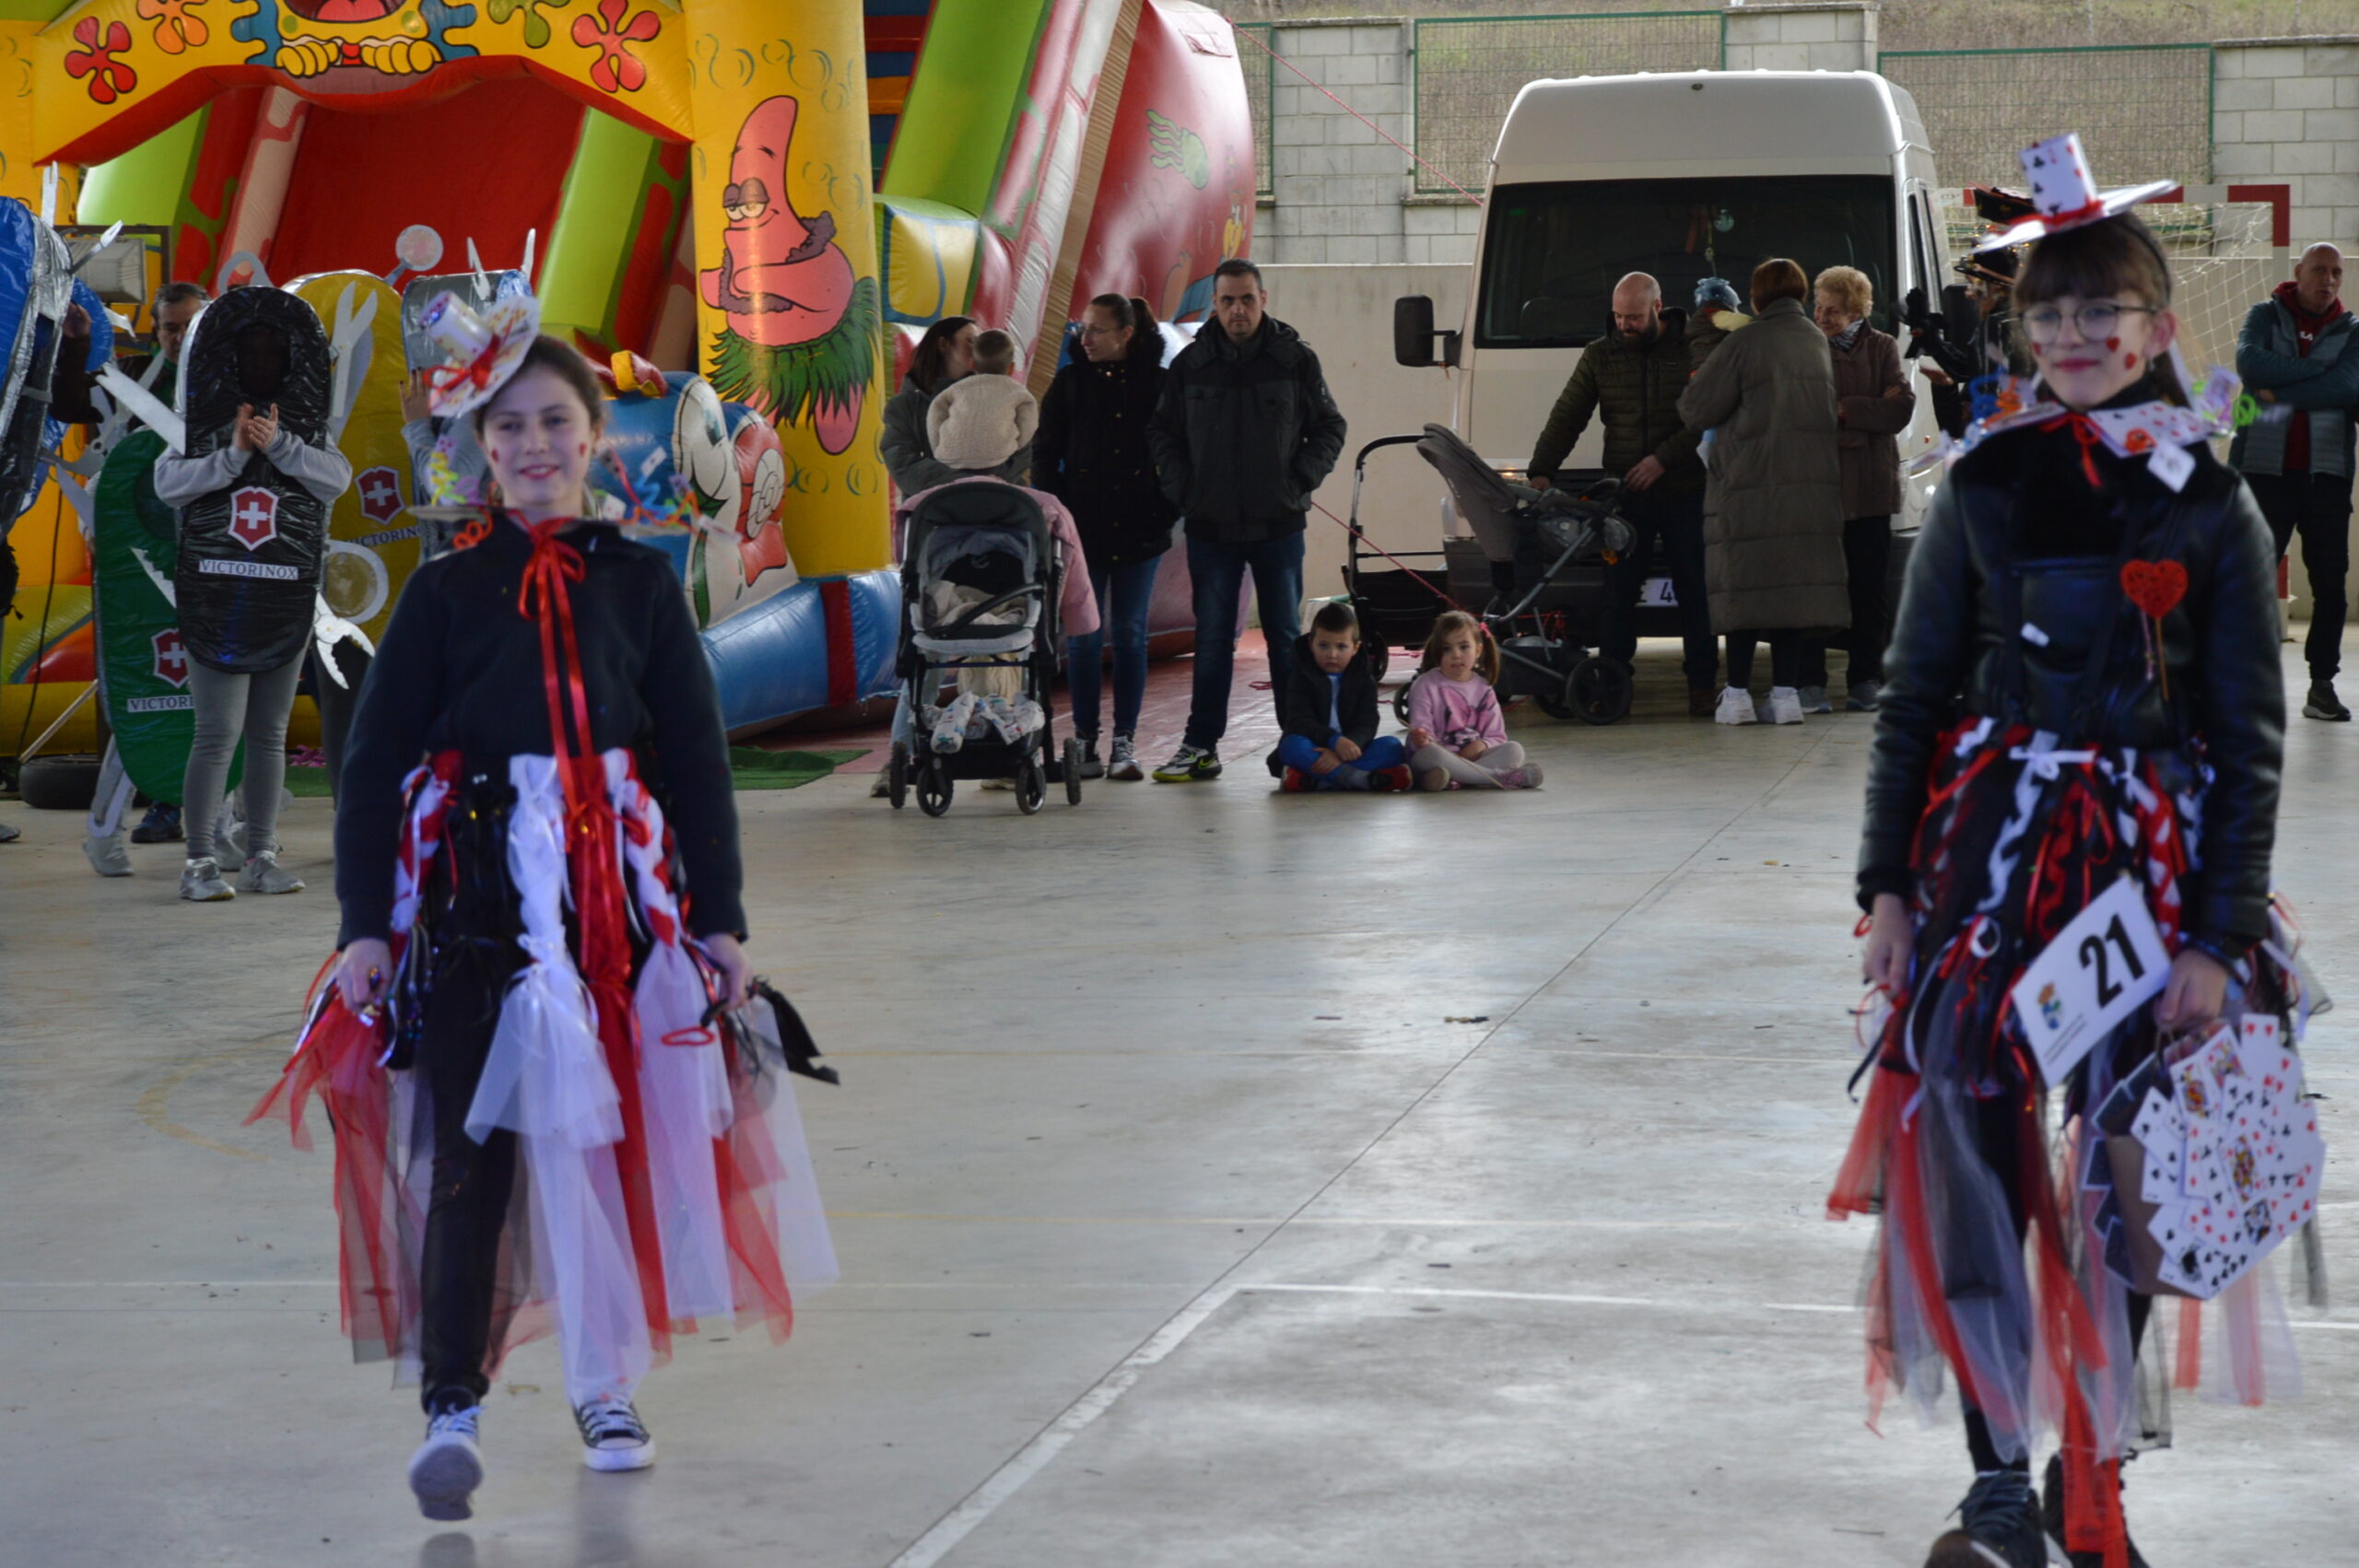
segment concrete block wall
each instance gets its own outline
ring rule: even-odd
[[[1726,18],[1724,68],[1731,70],[1816,70],[1847,71],[1874,68],[1877,53],[1877,6],[1871,0],[1837,2],[1816,4],[1749,5],[1729,10]]]
[[[1255,249],[1260,259],[1273,263],[1400,263],[1410,259],[1402,203],[1414,189],[1408,156],[1282,64],[1277,67],[1271,96],[1273,196],[1259,209]],[[1273,29],[1272,49],[1401,143],[1414,146],[1408,58],[1412,28],[1401,18],[1285,23]]]
[[[2213,180],[2224,183],[2284,183],[2291,187],[2291,239],[2294,249],[2323,240],[2349,248],[2359,241],[2359,37],[2224,42],[2213,53]]]

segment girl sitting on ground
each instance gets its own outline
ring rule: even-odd
[[[1412,750],[1409,766],[1420,789],[1434,791],[1461,788],[1488,790],[1537,788],[1542,782],[1542,769],[1525,760],[1524,747],[1508,738],[1499,699],[1493,685],[1500,672],[1500,653],[1486,626],[1466,611],[1449,611],[1438,617],[1426,645],[1418,674],[1410,688],[1408,743]]]

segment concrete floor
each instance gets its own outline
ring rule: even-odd
[[[965,791],[942,822],[866,801],[864,776],[743,797],[757,959],[798,999],[847,1082],[803,1095],[847,1279],[809,1302],[792,1342],[691,1345],[644,1393],[663,1460],[641,1477],[586,1474],[546,1342],[514,1357],[486,1421],[492,1475],[466,1527],[421,1522],[401,1481],[418,1429],[412,1395],[346,1362],[334,1326],[327,1148],[307,1156],[240,1120],[274,1074],[332,929],[327,802],[299,802],[288,836],[310,895],[199,907],[171,899],[175,849],[142,848],[130,882],[90,878],[67,816],[0,807],[26,834],[0,868],[0,1564],[49,1568],[147,1563],[1053,1568],[1079,1565],[1916,1564],[1967,1480],[1960,1441],[1894,1410],[1881,1438],[1863,1429],[1854,1292],[1869,1232],[1824,1221],[1821,1199],[1850,1126],[1851,858],[1868,720],[1733,731],[1676,717],[1676,669],[1650,649],[1637,717],[1603,731],[1516,714],[1550,784],[1534,797],[1277,797],[1250,762],[1209,787],[1105,786],[1025,821],[1006,796]],[[2359,1314],[2346,1305],[2300,1326],[2308,1398],[2261,1412],[2179,1403],[2179,1448],[2135,1466],[2130,1504],[2154,1562],[2348,1562]],[[2295,721],[2279,866],[2329,987],[2359,999],[2359,729]],[[2353,1026],[2338,1014],[2308,1052],[2332,1154],[2328,1251],[2342,1282],[2359,1281]]]

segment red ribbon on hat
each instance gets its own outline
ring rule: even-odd
[[[440,398],[457,389],[470,385],[479,390],[488,390],[503,347],[503,340],[497,336],[471,361],[464,365],[442,365],[429,368],[427,373],[429,395]]]

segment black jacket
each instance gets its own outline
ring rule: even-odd
[[[2201,736],[2214,778],[2205,796],[2201,832],[2201,869],[2188,903],[2189,935],[2231,960],[2267,934],[2271,860],[2281,780],[2284,715],[2271,535],[2248,489],[2201,445],[2188,449],[2197,471],[2175,495],[2139,461],[2093,449],[2102,485],[2093,491],[2083,475],[2080,447],[2069,429],[2024,428],[1990,436],[1955,466],[1935,497],[1912,554],[1880,692],[1858,883],[1863,907],[1879,893],[1909,894],[1911,841],[1924,808],[1934,748],[1942,730],[1968,714],[2053,731],[2060,742],[2166,749]],[[2147,673],[2143,617],[2118,585],[2125,559],[2182,562],[2189,585],[2161,627],[2170,698]],[[2092,653],[2103,660],[2101,679],[2083,682]],[[2048,638],[2044,646],[2022,635],[2026,626]]]
[[[511,755],[552,753],[539,624],[519,614],[517,594],[531,544],[521,528],[503,519],[483,543],[421,563],[406,582],[364,681],[340,774],[335,826],[336,890],[344,913],[339,944],[388,932],[405,775],[429,755],[449,749],[500,771]],[[585,523],[562,536],[581,552],[585,576],[569,589],[594,750],[630,746],[668,819],[680,860],[691,934],[745,933],[734,789],[716,689],[676,572],[663,555],[605,526]]]
[[[1279,696],[1278,711],[1285,734],[1306,736],[1320,746],[1332,748],[1338,736],[1347,737],[1363,749],[1375,739],[1381,720],[1378,689],[1365,660],[1355,657],[1345,668],[1339,689],[1317,664],[1308,632],[1296,639],[1291,673],[1285,690]],[[1329,724],[1332,694],[1340,729]]]
[[[1160,555],[1171,545],[1177,511],[1157,481],[1148,439],[1166,373],[1160,362],[1133,357],[1100,365],[1079,357],[1060,369],[1040,405],[1039,424],[1032,449],[1032,486],[1062,499],[1074,519],[1087,559],[1094,566],[1133,564]]]
[[[1588,345],[1552,408],[1534,448],[1527,472],[1536,477],[1553,478],[1594,415],[1603,418],[1603,465],[1617,478],[1648,456],[1658,458],[1666,473],[1655,488],[1661,495],[1691,493],[1704,489],[1707,476],[1699,453],[1701,431],[1685,427],[1677,406],[1698,360],[1691,349],[1685,311],[1674,307],[1662,310],[1660,329],[1647,343],[1633,345],[1609,322],[1606,332]]]
[[[1210,322],[1168,368],[1149,444],[1164,492],[1180,509],[1191,536],[1229,544],[1257,543],[1302,532],[1312,494],[1332,470],[1343,448],[1347,427],[1328,390],[1316,356],[1291,326],[1267,317],[1261,331],[1244,345],[1232,345],[1217,323]]]

